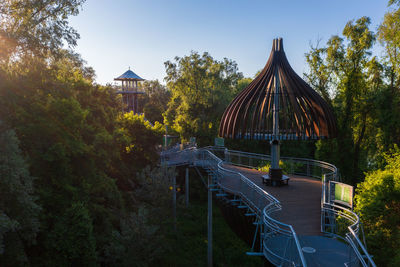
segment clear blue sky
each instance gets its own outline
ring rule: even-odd
[[[371,28],[374,32],[388,9],[386,0],[262,0],[258,1],[232,0],[140,0],[87,0],[80,14],[70,19],[70,23],[82,35],[76,49],[96,72],[98,83],[105,84],[111,82],[130,67],[136,73],[144,79],[159,79],[162,83],[165,75],[164,62],[178,56],[190,55],[190,51],[208,52],[216,59],[220,60],[225,57],[236,61],[241,72],[246,76],[252,76],[265,65],[270,51],[273,38],[282,37],[288,59],[295,71],[301,76],[306,69],[304,54],[309,51],[311,41],[314,45],[318,39],[322,39],[322,45],[333,35],[340,34],[348,21],[364,16],[370,17],[372,21]]]

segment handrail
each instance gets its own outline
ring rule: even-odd
[[[332,232],[327,232],[323,227],[322,229],[324,233],[330,234],[345,240],[348,242],[353,249],[356,255],[362,266],[366,267],[371,266],[376,267],[376,265],[369,254],[365,247],[365,244],[358,238],[360,227],[360,221],[358,215],[351,210],[345,208],[337,205],[328,203],[323,203],[322,213],[327,212],[331,215],[346,217],[345,218],[349,221],[353,223],[347,227],[348,231],[344,237],[339,235],[339,233],[334,233],[332,228]],[[362,254],[360,253],[359,248],[361,249]],[[368,263],[364,260],[367,259]]]
[[[353,230],[354,229],[349,228],[349,233],[346,234],[346,240],[350,243],[357,255],[357,256],[364,267],[371,266],[376,267],[376,265],[372,259],[368,252]],[[359,252],[358,247],[360,247],[363,253],[363,255]],[[356,245],[353,240],[353,238],[357,243]],[[365,260],[365,257],[368,261],[368,264]]]
[[[307,167],[306,173],[299,173],[293,170],[289,171],[289,174],[298,174],[302,175],[303,174],[310,177],[321,178],[321,176],[317,175],[312,175],[310,167],[317,167],[325,169],[324,174],[332,176],[333,180],[337,181],[339,180],[337,167],[332,164],[325,162],[311,159],[294,157],[281,157],[281,159],[285,164],[285,162],[289,163],[301,163]],[[269,161],[271,160],[270,155],[247,152],[243,152],[234,150],[226,150],[225,154],[228,158],[227,161],[234,165],[247,167],[252,168],[256,168],[260,167],[249,164],[254,159]],[[248,158],[248,164],[233,162],[230,159],[231,156],[238,156],[241,160],[244,158]]]
[[[232,171],[227,169],[222,166],[223,162],[220,158],[216,157],[209,149],[199,149],[206,152],[213,159],[217,162],[219,174],[222,172],[226,172],[238,175],[243,182],[252,187],[252,189],[258,193],[266,199],[270,203],[263,207],[263,223],[266,225],[271,225],[272,222],[278,228],[275,232],[284,232],[292,237],[295,242],[296,248],[298,252],[302,266],[307,266],[300,244],[299,240],[296,233],[291,225],[281,222],[271,217],[271,214],[274,212],[282,209],[279,201],[274,196],[267,192],[263,189],[249,180],[246,176],[239,172]],[[254,209],[253,211],[261,212],[261,208],[259,207],[244,194],[241,192],[236,191],[235,193],[242,197],[247,203],[250,206]],[[227,189],[222,183],[218,182],[219,186],[223,188],[228,191],[232,191],[231,189]],[[284,229],[285,228],[289,229],[289,231]],[[282,260],[287,260],[281,257]]]
[[[210,161],[208,166],[218,173],[217,183],[223,190],[240,196],[253,211],[263,217],[262,221],[266,229],[270,230],[274,233],[282,234],[293,238],[302,266],[307,266],[297,235],[292,226],[279,221],[271,217],[271,213],[282,210],[280,202],[273,196],[249,180],[246,176],[241,173],[227,169],[222,166],[224,162],[212,152],[224,152],[225,161],[231,164],[253,168],[258,168],[250,164],[253,159],[270,160],[270,156],[268,155],[231,150],[221,147],[209,147],[198,149],[194,146],[181,151],[173,152],[177,155],[184,155],[188,152],[197,155],[201,154],[204,161],[207,155],[209,160],[214,161],[214,167]],[[321,231],[327,234],[330,234],[340,238],[346,240],[353,249],[360,263],[365,267],[370,266],[377,267],[363,244],[358,237],[360,226],[359,216],[351,210],[345,208],[326,201],[327,191],[326,182],[330,180],[338,180],[338,169],[332,164],[321,161],[303,158],[280,157],[283,161],[307,164],[307,176],[320,177],[323,181],[323,192],[321,204]],[[267,202],[261,207],[255,203],[246,194],[241,191],[234,190],[223,185],[220,178],[226,173],[239,176],[240,186],[244,185],[264,198]],[[325,218],[326,214],[335,218],[340,215],[352,224],[347,227],[348,231],[344,237],[334,232],[336,228],[331,228],[331,232],[328,232],[325,223]],[[268,258],[265,251],[269,253],[280,260],[280,266],[283,260],[290,264],[295,264],[293,261],[273,253],[265,244],[266,239],[264,234],[263,244],[264,256]],[[244,158],[248,158],[248,164],[230,162],[230,156],[239,156],[239,160]],[[321,168],[322,177],[311,174],[310,167],[317,167]],[[186,156],[185,159],[194,161],[196,159]],[[161,157],[167,157],[166,152]],[[295,171],[290,174],[296,174]]]

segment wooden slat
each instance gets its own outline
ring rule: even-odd
[[[279,116],[281,136],[292,139],[305,139],[331,138],[337,135],[336,119],[331,108],[318,93],[313,90],[305,81],[296,74],[289,64],[283,49],[282,39],[275,39],[270,56],[264,68],[260,73],[243,91],[239,93],[226,109],[221,119],[219,133],[220,137],[233,138],[243,138],[246,136],[251,139],[261,136],[270,141],[273,127],[272,108],[274,93],[274,79],[275,73],[278,73],[280,88],[279,88],[281,112]]]

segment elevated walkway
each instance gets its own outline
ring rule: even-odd
[[[267,186],[262,183],[261,176],[267,173],[255,170],[227,164],[223,164],[222,166],[228,169],[242,173],[246,177],[255,184],[269,193],[279,200],[282,206],[282,211],[274,213],[271,217],[287,224],[292,225],[298,235],[322,235],[320,226],[321,222],[321,206],[322,184],[321,180],[314,178],[305,177],[293,175],[289,175],[290,179],[290,186],[283,186],[277,187]]]
[[[270,160],[268,155],[256,154],[238,151],[233,151],[222,148],[208,147],[199,149],[193,147],[180,151],[176,149],[163,152],[161,156],[163,166],[189,165],[203,168],[212,176],[213,184],[213,191],[217,190],[216,194],[239,208],[248,210],[246,214],[254,215],[254,223],[257,227],[254,236],[252,251],[247,254],[263,256],[274,265],[279,266],[375,266],[371,256],[367,253],[365,242],[361,241],[363,232],[357,214],[341,206],[337,206],[331,199],[329,181],[338,181],[337,170],[335,166],[321,161],[297,158],[282,158],[286,167],[286,171],[290,178],[290,186],[276,187],[267,186],[262,183],[261,176],[266,173],[258,171],[257,167],[266,165]],[[256,239],[260,241],[259,251],[255,245]]]

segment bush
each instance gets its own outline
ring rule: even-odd
[[[379,266],[400,266],[400,153],[398,151],[386,156],[387,165],[384,170],[380,170],[369,173],[366,177],[364,182],[360,183],[356,191],[355,201],[356,205],[355,210],[359,215],[364,225],[367,241],[369,251],[374,255],[374,259]]]

